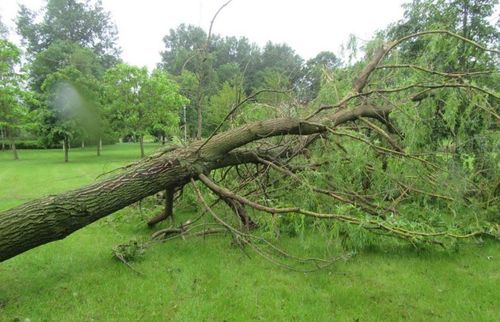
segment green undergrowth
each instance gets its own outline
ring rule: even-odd
[[[444,250],[434,247],[416,250],[410,246],[392,242],[360,249],[349,260],[338,260],[327,268],[310,273],[297,272],[280,267],[261,257],[248,247],[243,250],[227,235],[172,240],[152,245],[129,262],[130,267],[113,257],[113,251],[117,246],[135,241],[139,246],[151,233],[143,222],[148,216],[135,205],[80,230],[63,240],[42,246],[0,264],[0,321],[309,321],[493,321],[500,315],[499,270],[500,246],[492,242],[463,244],[458,248]],[[71,151],[69,164],[63,164],[61,150],[21,151],[19,162],[11,161],[9,153],[0,153],[0,211],[36,197],[69,189],[93,181],[97,175],[136,159],[139,151],[137,146],[127,144],[105,147],[101,158],[94,157],[93,150],[75,149]],[[316,229],[300,236],[291,237],[285,234],[272,242],[298,256],[337,256],[344,254]],[[186,211],[175,214],[178,222],[193,218],[197,214]],[[298,268],[303,268],[298,263],[288,262]]]

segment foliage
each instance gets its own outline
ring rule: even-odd
[[[40,137],[45,138],[47,146],[54,142],[59,142],[62,140],[70,140],[78,134],[85,133],[92,136],[97,135],[101,132],[100,125],[100,107],[97,99],[99,95],[99,82],[91,75],[85,74],[73,66],[67,66],[47,76],[42,86],[43,96],[45,100],[45,106],[38,110],[39,116],[43,125],[40,130],[44,134]]]
[[[397,39],[407,35],[428,30],[440,29],[455,32],[463,37],[494,48],[500,40],[500,33],[494,24],[498,24],[498,18],[493,18],[494,9],[499,0],[416,0],[405,5],[404,19],[387,29],[387,37]],[[402,45],[400,52],[401,58],[405,61],[422,61],[422,56],[428,58],[432,67],[441,69],[448,72],[478,70],[484,68],[494,68],[490,55],[475,47],[462,43],[457,46],[455,40],[448,38],[421,38]],[[447,55],[441,55],[444,51]]]
[[[76,43],[65,41],[57,41],[35,56],[30,68],[30,83],[35,92],[40,92],[43,83],[49,75],[69,66],[76,69],[81,73],[98,79],[103,74],[103,69],[98,60],[97,56],[90,50],[82,47]]]
[[[120,131],[122,135],[132,134],[142,137],[149,131],[160,129],[170,136],[178,134],[179,115],[180,109],[183,105],[188,103],[187,99],[179,93],[178,85],[163,71],[156,70],[149,74],[146,68],[140,68],[124,64],[119,64],[106,72],[103,78],[104,86],[104,103],[107,107],[107,112],[116,131]]]
[[[302,80],[304,72],[302,68],[303,60],[292,48],[285,44],[275,44],[269,41],[262,50],[256,45],[251,43],[245,38],[227,37],[223,38],[217,35],[208,36],[201,28],[190,25],[181,24],[164,37],[165,49],[162,53],[162,61],[160,66],[174,75],[178,75],[177,79],[184,94],[189,98],[191,103],[187,107],[187,115],[186,119],[190,134],[209,134],[214,125],[212,120],[199,121],[199,117],[207,116],[213,114],[203,107],[211,104],[212,96],[220,96],[221,91],[227,91],[223,87],[228,82],[241,87],[246,97],[261,89],[294,90],[300,91],[297,87],[300,82],[307,83],[316,76],[308,72],[309,80]],[[272,103],[283,100],[283,95],[269,94],[266,103]],[[332,54],[325,54],[325,60],[330,59]],[[223,116],[219,115],[218,120]]]
[[[60,41],[77,44],[82,47],[89,49],[98,57],[101,64],[108,67],[112,65],[119,53],[117,45],[117,32],[116,27],[111,21],[110,14],[103,9],[101,1],[79,0],[48,0],[42,11],[43,17],[39,17],[36,13],[24,5],[20,5],[16,22],[18,31],[23,40],[23,44],[27,46],[28,53],[33,56],[44,51],[55,43]]]
[[[19,129],[30,127],[29,116],[26,106],[33,98],[30,93],[22,88],[22,83],[25,76],[21,69],[20,63],[21,59],[21,50],[7,40],[0,39],[0,126],[6,133],[8,138],[13,142]],[[14,156],[17,160],[17,156],[14,149]]]
[[[130,261],[136,260],[144,255],[145,249],[144,244],[136,240],[132,240],[127,243],[118,245],[113,248],[113,256],[117,258],[117,259],[126,263]]]

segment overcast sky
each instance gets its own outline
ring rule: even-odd
[[[244,36],[261,46],[269,40],[279,43],[286,43],[305,59],[311,58],[321,51],[332,51],[339,54],[341,44],[346,43],[349,35],[353,34],[362,40],[368,40],[376,30],[384,28],[390,23],[402,19],[403,11],[400,5],[410,0],[233,0],[233,2],[220,13],[214,25],[213,32],[225,36]],[[181,23],[194,24],[208,30],[213,14],[227,0],[103,0],[103,7],[110,12],[119,32],[119,43],[122,49],[122,58],[128,63],[153,68],[160,59],[159,53],[163,48],[162,37]],[[11,34],[14,33],[14,20],[19,2],[33,9],[40,9],[45,0],[0,0],[0,14],[4,23],[11,27]]]

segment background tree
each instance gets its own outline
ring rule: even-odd
[[[193,95],[188,97],[191,103],[188,109],[196,111],[196,118],[197,122],[196,131],[196,137],[201,138],[203,127],[203,107],[206,103],[208,98],[216,89],[217,84],[216,79],[217,76],[213,65],[214,59],[212,43],[208,36],[201,28],[182,24],[175,30],[170,30],[169,35],[165,36],[164,39],[166,50],[162,52],[162,62],[161,66],[175,75],[179,75],[185,70],[190,71],[195,77],[196,82],[188,82],[194,87],[186,92]]]
[[[103,9],[101,1],[49,0],[39,14],[24,6],[20,6],[16,21],[18,31],[27,50],[27,57],[31,62],[29,83],[42,103],[38,112],[40,125],[39,130],[40,137],[45,146],[55,146],[62,140],[65,145],[66,157],[72,139],[80,138],[82,145],[86,138],[100,143],[102,134],[103,115],[93,95],[97,95],[97,90],[87,81],[91,80],[97,84],[105,69],[115,64],[118,60],[119,49],[116,44],[117,32],[108,12]],[[89,113],[69,113],[69,106],[63,114],[59,103],[72,87],[78,95],[84,95],[85,106],[96,113],[93,122],[98,125],[91,125]],[[63,90],[62,82],[67,85]],[[100,151],[98,143],[98,156]]]
[[[324,51],[319,53],[313,58],[309,59],[303,67],[302,76],[298,82],[298,95],[301,101],[305,102],[309,102],[316,98],[320,90],[321,86],[327,75],[331,73],[342,65],[341,61],[333,52]]]
[[[106,71],[104,76],[105,92],[105,101],[114,116],[112,121],[116,129],[121,129],[121,135],[131,134],[139,138],[141,153],[141,157],[144,157],[144,137],[149,131],[159,127],[171,135],[178,129],[180,108],[189,101],[179,93],[177,84],[168,77],[164,72],[156,70],[150,76],[146,68],[140,68],[124,64],[120,64]]]
[[[22,38],[23,45],[26,45],[29,56],[33,57],[47,49],[56,42],[63,41],[77,44],[84,48],[90,49],[98,58],[100,63],[105,67],[109,67],[115,63],[120,51],[116,43],[117,39],[117,28],[111,21],[110,14],[103,9],[101,0],[95,1],[85,0],[81,1],[73,0],[47,0],[47,4],[42,10],[40,14],[34,12],[24,5],[20,6],[16,22],[18,31]]]
[[[28,94],[22,87],[22,83],[24,75],[21,70],[20,62],[21,58],[21,51],[15,45],[4,39],[0,39],[0,126],[2,145],[4,147],[4,139],[8,140],[14,155],[14,159],[18,159],[15,140],[18,130],[28,125],[28,111],[25,105],[26,101],[30,99]]]
[[[30,72],[30,84],[35,92],[40,92],[43,83],[49,75],[71,65],[83,74],[89,75],[96,78],[100,78],[105,70],[99,62],[97,56],[89,49],[84,48],[76,43],[67,41],[56,41],[47,48],[35,56],[31,65]]]
[[[291,47],[285,44],[277,44],[270,42],[268,42],[263,49],[260,60],[259,68],[259,74],[258,72],[256,83],[254,84],[255,88],[260,88],[264,86],[266,74],[268,70],[273,70],[277,73],[281,74],[283,79],[289,79],[290,88],[293,88],[296,82],[300,79],[301,75],[303,60]]]
[[[68,148],[71,144],[71,140],[78,138],[82,141],[87,137],[99,142],[102,119],[102,114],[97,106],[99,91],[98,86],[103,70],[95,54],[90,50],[82,47],[75,43],[64,41],[57,41],[36,56],[31,64],[30,83],[34,91],[41,97],[42,104],[38,110],[40,124],[39,131],[39,137],[45,146],[57,146],[62,140],[65,145],[66,157],[67,161]],[[66,112],[61,113],[61,95],[67,95],[66,91],[71,91],[72,87],[75,91],[74,102],[79,107],[70,113],[73,109],[69,106],[65,107]],[[96,114],[90,119],[91,111]],[[66,82],[65,87],[59,84]],[[87,110],[83,115],[83,109]]]
[[[43,126],[41,128],[43,135],[48,141],[53,142],[63,141],[63,146],[65,154],[64,159],[65,163],[69,161],[68,157],[72,139],[78,134],[89,133],[100,133],[97,127],[100,125],[99,116],[98,95],[99,83],[92,75],[85,74],[73,66],[67,66],[47,76],[42,86],[43,96],[45,100],[45,107],[39,111]]]

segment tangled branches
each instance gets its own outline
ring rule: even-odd
[[[398,238],[415,245],[422,244],[434,244],[445,247],[448,242],[476,237],[499,239],[498,225],[485,221],[447,220],[452,213],[456,218],[456,209],[473,204],[464,186],[477,187],[473,176],[462,178],[458,184],[449,180],[456,174],[448,161],[447,151],[436,151],[435,147],[427,150],[415,146],[411,140],[412,133],[402,127],[405,123],[421,121],[412,118],[421,117],[421,105],[426,99],[439,110],[442,104],[432,98],[460,92],[468,99],[476,94],[482,100],[474,107],[492,117],[493,127],[499,119],[494,107],[500,96],[490,88],[479,86],[472,78],[496,75],[498,70],[444,72],[415,64],[400,63],[391,54],[401,44],[414,38],[445,35],[497,56],[497,52],[451,32],[438,30],[411,35],[380,47],[355,80],[351,90],[335,104],[322,104],[302,120],[298,132],[288,128],[285,132],[277,125],[258,135],[258,141],[250,140],[246,150],[232,149],[232,153],[246,155],[239,163],[213,175],[220,174],[220,182],[226,182],[234,187],[226,188],[209,176],[208,172],[198,172],[190,181],[204,212],[210,214],[215,224],[221,227],[242,245],[249,245],[258,253],[273,261],[273,257],[262,254],[252,241],[261,238],[251,232],[259,225],[251,216],[300,216],[317,220],[338,222],[381,235]],[[208,204],[201,189],[196,186],[195,180],[200,181],[216,198],[216,204],[220,199],[239,219],[240,227],[229,224]],[[381,81],[400,77],[394,71],[406,73],[417,72],[426,76],[398,87],[381,87]],[[198,153],[217,137],[215,132],[220,129],[220,124],[214,133],[196,148]],[[350,179],[348,173],[335,174],[339,169],[352,171]],[[230,113],[234,114],[243,104],[235,104]],[[426,205],[415,212],[413,208],[423,201]],[[306,125],[316,129],[300,131]],[[274,206],[273,204],[291,204],[291,206]],[[300,198],[315,200],[307,203]],[[287,134],[299,134],[292,138]],[[303,204],[313,204],[309,208]],[[357,180],[359,185],[351,184]]]

